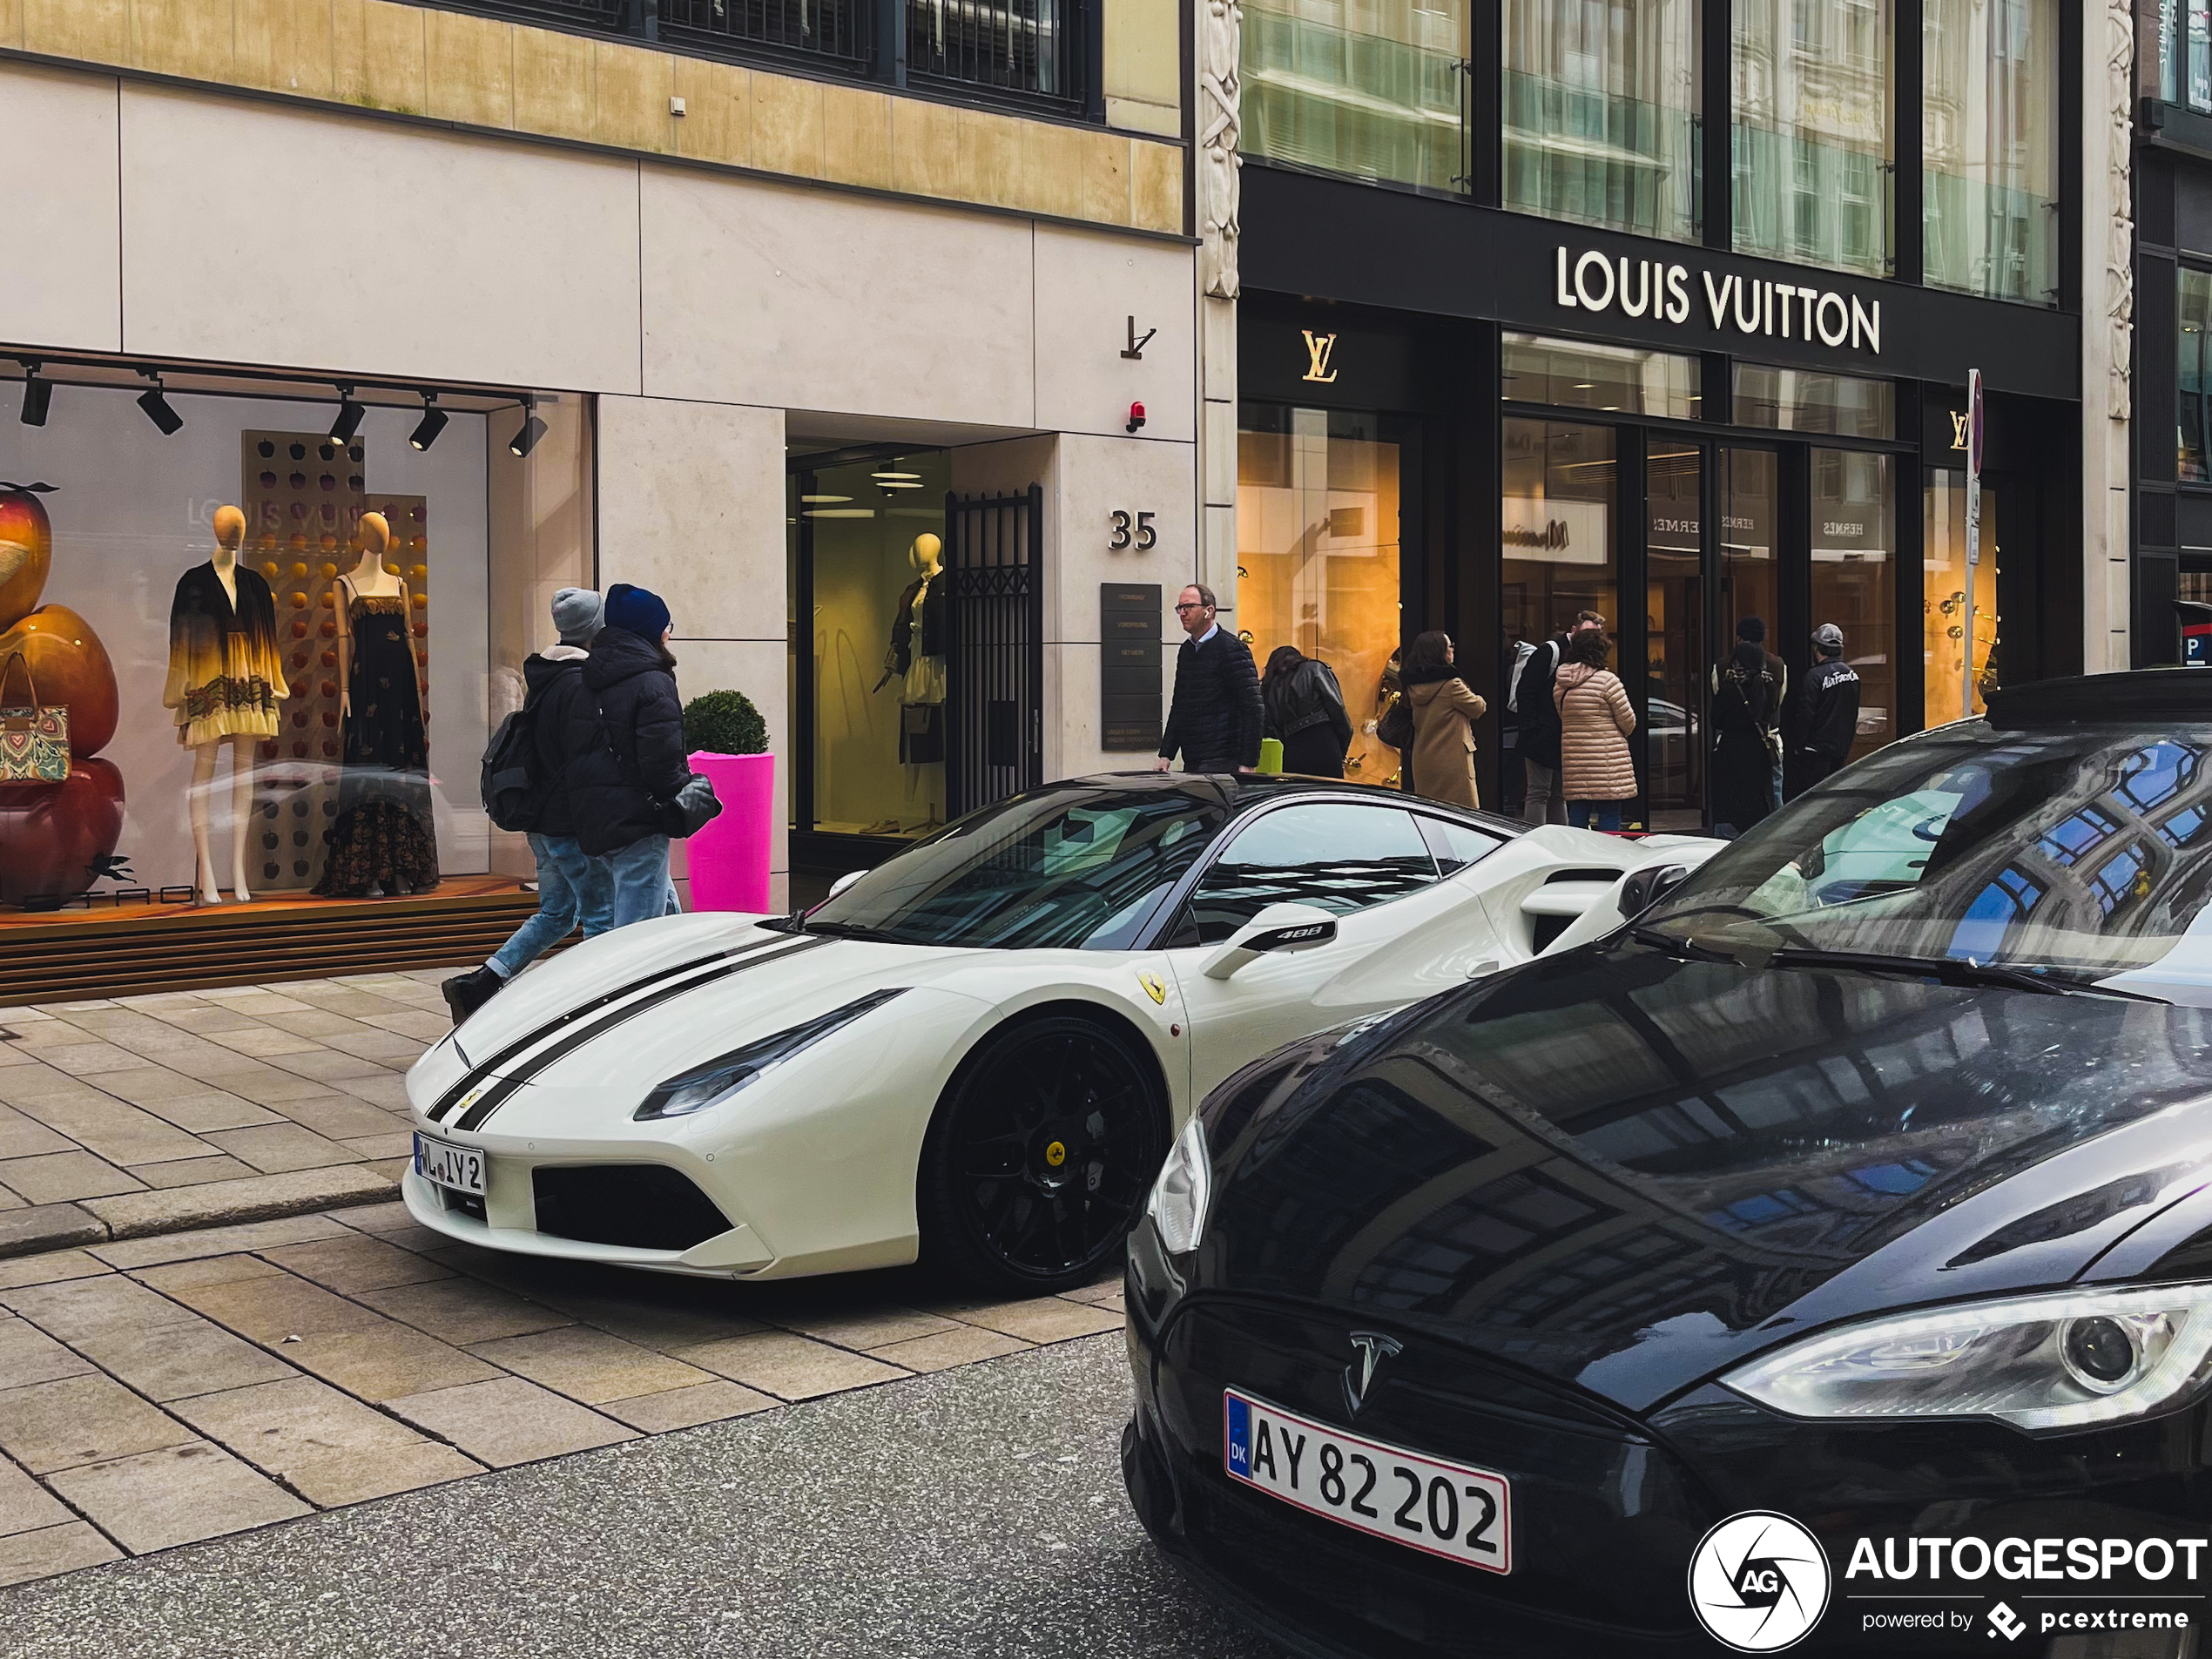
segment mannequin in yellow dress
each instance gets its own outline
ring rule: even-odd
[[[175,711],[179,744],[193,751],[193,768],[187,803],[200,903],[215,904],[221,900],[211,848],[208,806],[221,747],[230,746],[233,831],[232,889],[237,902],[250,900],[246,860],[253,811],[253,750],[258,741],[275,735],[279,723],[277,703],[289,695],[276,638],[273,598],[262,576],[237,562],[246,529],[246,515],[235,505],[224,505],[212,516],[216,548],[208,562],[187,570],[179,582],[172,612],[170,668],[163,704]]]

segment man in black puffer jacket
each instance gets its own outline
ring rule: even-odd
[[[586,855],[577,841],[565,783],[570,725],[591,706],[580,675],[590,645],[602,626],[603,598],[591,590],[564,588],[555,594],[550,610],[560,642],[524,660],[525,707],[532,715],[536,778],[542,780],[536,822],[528,833],[538,874],[539,908],[484,965],[442,982],[441,988],[456,1025],[462,1023],[532,961],[580,924],[586,938],[607,930],[611,921],[611,895],[608,871],[600,861]]]
[[[1257,766],[1265,712],[1250,647],[1216,622],[1216,596],[1202,584],[1183,588],[1176,610],[1187,637],[1178,651],[1170,709],[1158,755],[1157,770],[1167,771],[1179,747],[1186,772],[1226,772]]]
[[[619,583],[607,590],[603,627],[580,673],[584,691],[567,733],[569,801],[581,848],[606,866],[613,884],[612,927],[654,918],[678,909],[669,878],[669,840],[658,809],[674,799],[691,776],[682,729],[682,709],[665,642],[672,630],[666,604],[649,590]]]

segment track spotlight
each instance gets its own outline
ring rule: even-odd
[[[349,442],[357,431],[365,415],[365,408],[353,399],[351,387],[341,387],[341,399],[337,414],[329,429],[328,439],[334,443],[344,444]]]
[[[184,420],[167,401],[161,386],[157,382],[136,400],[139,408],[165,435],[173,435],[183,427]]]
[[[43,428],[46,423],[52,395],[52,384],[40,377],[36,365],[27,365],[20,411],[21,424]]]
[[[418,451],[427,451],[435,442],[447,424],[448,417],[435,405],[435,394],[426,394],[424,412],[421,419],[408,438],[409,446]]]
[[[527,458],[547,430],[545,423],[535,414],[533,402],[526,401],[523,405],[524,421],[509,446],[511,454],[519,458]]]

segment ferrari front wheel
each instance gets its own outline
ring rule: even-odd
[[[972,1057],[939,1110],[925,1145],[919,1193],[924,1255],[951,1273],[986,1290],[1035,1296],[1092,1282],[1119,1251],[1165,1156],[1164,1106],[1149,1069],[1120,1038],[1094,1022],[1068,1015],[1014,1023],[992,1035]]]

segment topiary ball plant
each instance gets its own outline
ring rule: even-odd
[[[755,705],[742,692],[719,690],[692,699],[683,711],[684,736],[687,752],[745,755],[766,752],[769,745],[765,722]]]

